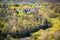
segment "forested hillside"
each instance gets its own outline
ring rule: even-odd
[[[3,1],[5,0],[0,0],[0,40],[60,40],[60,0],[7,0]]]

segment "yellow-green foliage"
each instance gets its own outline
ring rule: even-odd
[[[10,6],[9,9],[14,10],[15,7],[17,10],[19,10],[19,14],[15,13],[13,15],[8,15],[6,17],[2,17],[2,19],[0,19],[0,25],[3,25],[3,26],[0,26],[0,29],[2,32],[5,32],[6,30],[9,31],[12,34],[14,35],[15,33],[20,36],[21,34],[23,36],[24,34],[30,33],[30,32],[33,32],[33,30],[35,30],[36,28],[39,28],[40,25],[42,25],[42,26],[46,24],[44,24],[46,18],[48,22],[52,23],[52,27],[45,30],[40,29],[39,31],[36,32],[31,34],[32,35],[31,37],[30,40],[55,40],[54,34],[55,35],[55,32],[57,36],[57,33],[56,33],[58,30],[60,30],[60,19],[59,18],[60,18],[60,14],[59,14],[60,12],[59,12],[60,6],[58,6],[52,9],[50,8],[51,7],[51,4],[49,6],[48,3],[42,3],[42,4],[41,3],[39,7],[41,8],[38,10],[38,12],[35,14],[33,12],[31,14],[26,14],[23,12],[24,9],[26,9],[26,8],[36,8],[36,5],[25,5],[24,7],[22,3],[20,6],[17,7],[13,5]],[[3,11],[4,14],[5,14],[5,11],[3,11],[4,10],[3,8],[0,8],[1,13]],[[10,38],[10,40],[18,40],[13,38]],[[42,20],[40,20],[40,15],[42,15]],[[6,18],[10,21],[6,22],[5,19]],[[7,27],[7,23],[9,23],[9,26]],[[0,4],[0,6],[2,6],[2,4]],[[46,8],[46,4],[48,7]],[[18,31],[18,34],[17,33],[16,31]],[[57,40],[58,36],[56,37]],[[57,16],[55,17],[55,16]],[[8,30],[8,29],[10,29]],[[60,36],[59,37],[60,38]],[[22,11],[21,10],[22,10]],[[7,12],[6,12],[7,13]],[[54,16],[54,17],[53,16]],[[58,32],[59,33],[59,32]],[[16,36],[16,35],[15,35]],[[18,37],[18,36],[17,36]]]
[[[58,16],[54,18],[49,18],[51,17],[47,18],[48,21],[52,23],[53,26],[52,27],[45,30],[39,30],[39,31],[32,34],[32,36],[34,39],[35,40],[60,40],[59,37],[60,39],[60,35],[58,34],[60,30],[60,23],[59,14],[55,12],[55,9],[53,9],[51,10],[50,8],[48,9],[51,14],[54,14],[50,16],[52,16],[55,15],[53,16],[57,15],[58,15]],[[58,32],[57,34],[56,32],[57,32]],[[58,7],[58,9],[59,9],[59,8]],[[54,35],[55,35],[55,36],[54,37]],[[59,36],[58,37],[58,35],[59,35]]]

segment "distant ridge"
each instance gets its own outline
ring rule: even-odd
[[[60,0],[9,0],[6,2],[13,1],[15,3],[19,3],[24,1],[27,2],[32,2],[30,3],[35,2],[39,3],[43,2],[47,2],[58,3],[59,2],[60,4]],[[2,0],[0,0],[0,3],[3,3]]]
[[[43,1],[50,2],[60,2],[60,0],[17,0],[17,3],[18,2],[26,1],[27,2],[40,2],[38,1],[42,2],[41,1],[45,2]],[[16,1],[16,0],[13,0],[15,1]]]

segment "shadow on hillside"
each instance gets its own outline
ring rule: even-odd
[[[39,31],[41,29],[45,30],[53,26],[52,25],[52,24],[46,20],[45,21],[43,26],[39,26],[39,27],[34,29],[34,30],[29,31],[28,29],[27,32],[22,32],[22,33],[17,30],[16,33],[11,33],[11,36],[14,38],[22,38],[31,36],[31,32],[32,33]]]

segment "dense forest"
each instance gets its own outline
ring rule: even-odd
[[[60,0],[0,0],[0,40],[60,40]]]

